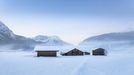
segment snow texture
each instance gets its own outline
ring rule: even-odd
[[[134,55],[134,51],[129,49],[124,51],[119,50],[118,52],[114,52],[114,51],[108,54],[108,56],[74,56],[70,56],[48,57],[36,57],[36,53],[34,52],[0,52],[0,71],[0,75],[133,75],[134,73],[134,59],[133,61]]]

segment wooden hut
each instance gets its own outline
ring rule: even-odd
[[[96,49],[92,51],[92,55],[106,55],[106,50],[102,48],[97,48],[99,49]]]
[[[60,55],[67,56],[79,56],[84,55],[84,52],[76,48],[73,49],[65,53],[63,53]]]
[[[36,46],[35,49],[36,53],[37,51],[37,56],[40,57],[40,56],[49,57],[56,57],[59,50],[58,51],[57,47],[53,46]]]

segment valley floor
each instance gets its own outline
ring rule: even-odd
[[[50,57],[36,57],[36,53],[34,52],[0,52],[0,75],[133,75],[134,73],[134,52],[131,52],[124,51],[120,52],[112,52],[107,55],[109,56],[90,56],[68,56]]]

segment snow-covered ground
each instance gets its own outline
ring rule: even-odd
[[[86,56],[68,56],[50,57],[36,57],[36,53],[34,52],[22,52],[24,51],[18,52],[0,52],[0,75],[133,75],[134,73],[134,51],[130,50],[125,51],[123,50],[124,51],[112,52],[107,55],[109,56],[90,56],[92,55]]]

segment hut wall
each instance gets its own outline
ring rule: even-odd
[[[105,50],[93,50],[92,54],[93,52],[93,55],[105,55]]]
[[[90,52],[85,52],[84,51],[85,55],[90,55]]]
[[[57,52],[55,51],[37,51],[37,56],[41,56],[52,57],[56,57],[57,56]]]

